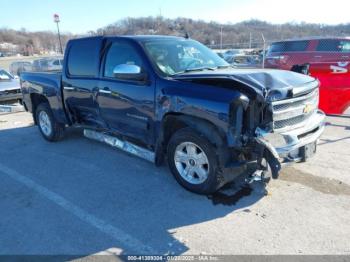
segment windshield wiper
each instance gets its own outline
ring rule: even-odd
[[[207,70],[216,71],[214,70],[218,69],[218,67],[200,67],[196,68],[189,68],[183,71],[186,72],[201,71]]]
[[[224,65],[222,66],[210,67],[206,67],[190,68],[186,69],[183,71],[178,72],[174,74],[172,74],[172,76],[179,75],[190,72],[200,71],[209,70],[214,71],[219,69],[232,68],[234,67],[230,65]]]
[[[200,67],[196,68],[190,68],[186,69],[183,71],[178,72],[174,74],[173,73],[173,77],[175,75],[180,75],[185,73],[199,71],[210,70],[214,71],[218,69],[218,67]]]

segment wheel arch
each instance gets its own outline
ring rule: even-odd
[[[172,135],[178,130],[182,128],[189,127],[193,128],[193,129],[202,134],[213,143],[217,147],[224,145],[225,134],[223,130],[221,130],[214,124],[209,121],[205,119],[194,116],[178,113],[167,113],[163,118],[162,123],[163,143],[167,144]]]
[[[214,124],[207,120],[201,118],[180,113],[173,113],[175,112],[165,114],[161,122],[160,134],[157,141],[156,158],[156,164],[159,165],[163,162],[163,160],[169,140],[174,133],[183,128],[189,127],[193,129],[200,134],[206,137],[216,148],[220,149],[224,148],[226,144],[225,141],[226,137],[225,132],[218,127]]]
[[[32,109],[33,117],[35,125],[39,124],[37,123],[36,112],[37,108],[41,103],[45,103],[49,104],[49,102],[47,98],[43,95],[35,93],[31,93],[33,94],[30,94],[31,103],[32,105]]]

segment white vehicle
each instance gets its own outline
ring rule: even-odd
[[[12,75],[16,75],[18,76],[23,72],[24,72],[32,71],[32,66],[31,62],[25,61],[19,61],[11,63],[9,70],[10,68],[10,72]]]
[[[224,53],[223,54],[223,58],[227,61],[233,57],[237,55],[240,55],[244,53],[241,50],[237,49],[230,49],[232,50],[228,50]]]

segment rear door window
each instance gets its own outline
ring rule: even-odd
[[[319,40],[317,48],[317,51],[322,52],[350,52],[350,40],[344,40],[330,39],[326,39],[324,40]]]
[[[269,51],[269,53],[274,52],[299,52],[306,51],[308,47],[309,43],[309,41],[290,41],[286,42],[282,42],[274,43],[270,46]]]
[[[84,77],[93,77],[97,75],[98,69],[99,60],[100,44],[101,43],[100,38],[94,38],[90,39],[85,39],[74,41],[71,45],[68,56],[68,71],[69,75],[73,76]]]
[[[323,40],[319,40],[316,50],[316,51],[323,52],[340,52],[341,50],[340,42],[339,40],[331,39],[327,39]]]

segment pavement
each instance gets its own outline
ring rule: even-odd
[[[284,169],[279,180],[272,181],[267,188],[269,193],[265,196],[260,184],[254,184],[251,190],[232,187],[229,196],[226,191],[210,197],[196,195],[186,191],[176,183],[166,166],[158,168],[150,163],[100,143],[83,138],[81,129],[69,130],[64,140],[57,143],[49,143],[42,138],[37,127],[33,126],[30,113],[0,114],[0,255],[10,254],[73,255],[84,256],[94,254],[171,254],[175,255],[262,254],[318,254],[350,255],[350,150],[350,118],[332,117],[327,118],[328,125],[319,143],[317,155],[307,163],[289,166]]]

